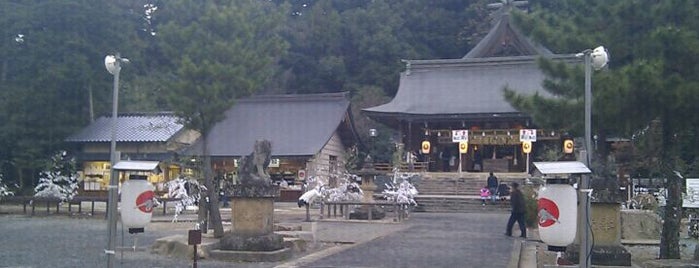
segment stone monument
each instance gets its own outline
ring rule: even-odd
[[[211,251],[211,256],[216,259],[222,259],[253,262],[258,261],[281,261],[291,256],[291,249],[283,247],[283,236],[273,233],[274,227],[273,213],[274,209],[274,199],[280,195],[279,187],[273,184],[266,170],[270,162],[271,150],[271,143],[265,140],[255,142],[253,153],[243,157],[239,160],[238,171],[239,184],[235,185],[226,189],[226,195],[231,198],[231,230],[225,233],[220,242],[220,250]]]

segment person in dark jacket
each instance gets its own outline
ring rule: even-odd
[[[494,174],[493,172],[490,172],[489,176],[487,179],[487,187],[488,187],[491,194],[490,199],[492,204],[496,203],[498,191],[497,193],[499,182],[498,184],[498,179]]]
[[[518,224],[521,232],[520,238],[526,238],[525,213],[525,201],[523,196],[519,188],[519,184],[513,181],[512,188],[510,194],[510,202],[512,210],[508,221],[505,236],[512,236],[512,228],[516,220]]]

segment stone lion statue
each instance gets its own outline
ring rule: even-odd
[[[267,140],[260,140],[255,142],[254,149],[250,155],[245,156],[240,159],[238,167],[238,177],[241,184],[253,184],[257,185],[266,184],[271,184],[270,176],[267,171],[271,157],[271,142]]]

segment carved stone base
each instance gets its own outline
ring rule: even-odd
[[[291,257],[292,253],[291,249],[287,248],[277,250],[273,251],[242,251],[220,250],[212,250],[209,254],[210,258],[218,260],[236,261],[253,262],[276,262],[285,260]]]
[[[273,233],[257,236],[250,236],[246,237],[228,233],[220,240],[220,249],[223,250],[250,251],[275,251],[283,248],[283,236]]]
[[[631,254],[622,246],[594,246],[592,249],[591,264],[601,266],[631,266]],[[580,259],[579,256],[579,245],[573,245],[568,247],[566,254],[566,259],[574,263],[578,264]]]

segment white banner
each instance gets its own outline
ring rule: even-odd
[[[683,198],[683,207],[695,208],[699,208],[699,178],[690,178],[686,179],[686,192]]]

